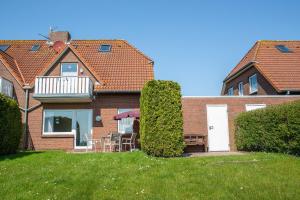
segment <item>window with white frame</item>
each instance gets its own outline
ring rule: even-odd
[[[249,93],[251,94],[257,92],[258,90],[257,75],[255,74],[250,77],[249,78]]]
[[[78,76],[78,67],[77,63],[61,63],[61,76]]]
[[[120,120],[118,120],[118,132],[121,133],[132,133],[133,131],[133,126],[134,118],[124,118]],[[118,109],[118,114],[119,114],[126,112],[134,110],[132,109]]]
[[[230,87],[228,90],[228,96],[230,96],[234,95],[234,92],[233,87]]]
[[[1,93],[7,96],[12,98],[13,96],[13,83],[1,77],[0,78],[0,93]]]
[[[240,82],[238,85],[238,90],[239,96],[243,96],[244,94],[243,82]]]
[[[266,108],[266,104],[246,104],[245,107],[246,111],[256,110],[259,109]]]
[[[74,115],[73,111],[69,110],[45,110],[44,113],[44,127],[43,134],[72,134],[72,121],[74,117],[72,116]]]

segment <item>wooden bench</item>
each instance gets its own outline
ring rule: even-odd
[[[204,151],[207,151],[207,139],[206,141],[207,136],[202,135],[198,134],[185,134],[184,137],[184,141],[187,147],[188,146],[194,146],[198,145],[200,146],[204,146]]]

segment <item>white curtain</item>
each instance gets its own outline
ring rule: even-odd
[[[133,131],[133,126],[134,118],[125,118],[118,121],[118,132],[121,133],[132,133]],[[130,111],[132,111],[132,109],[119,109],[118,112],[118,114]]]
[[[54,115],[54,112],[52,112],[46,111],[45,114],[45,124],[47,128],[46,128],[45,132],[53,132]]]
[[[13,97],[13,84],[9,81],[5,79],[1,78],[0,79],[1,82],[0,87],[1,91],[0,92],[10,97]]]

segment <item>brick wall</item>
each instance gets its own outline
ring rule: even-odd
[[[183,97],[182,102],[183,107],[184,129],[184,134],[199,134],[207,136],[208,132],[207,123],[207,119],[206,104],[226,104],[228,109],[229,136],[230,145],[230,149],[235,152],[236,148],[234,141],[234,120],[236,116],[240,113],[245,111],[245,104],[263,104],[270,105],[279,104],[295,100],[300,99],[300,96],[255,96],[247,97]]]
[[[24,107],[25,98],[25,94],[23,89],[22,86],[21,86],[7,69],[1,61],[0,62],[0,77],[2,77],[12,82],[14,86],[14,94],[16,99],[18,103],[21,107]]]
[[[238,95],[238,84],[241,82],[243,82],[244,88],[244,95],[250,95],[249,92],[249,77],[255,74],[257,74],[258,88],[258,92],[254,94],[261,95],[277,95],[278,93],[268,81],[253,67],[252,67],[250,68],[237,77],[227,82],[224,90],[222,94],[223,95],[227,95],[228,93],[228,89],[232,87],[234,88],[234,95]]]
[[[46,137],[42,135],[43,121],[43,109],[93,109],[93,138],[98,139],[102,136],[106,135],[110,132],[116,132],[118,127],[117,122],[113,118],[114,115],[116,115],[119,108],[126,108],[139,109],[139,94],[100,94],[96,96],[94,101],[90,103],[60,103],[62,104],[55,103],[43,104],[37,109],[29,113],[29,132],[31,144],[31,146],[36,150],[53,149],[74,150],[74,137],[66,136],[68,137]],[[95,121],[95,115],[100,115],[103,119],[99,122]]]

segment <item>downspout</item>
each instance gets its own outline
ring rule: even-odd
[[[27,135],[28,127],[28,108],[29,92],[30,87],[29,85],[25,85],[24,87],[25,93],[25,101],[24,116],[25,114],[24,119],[25,122],[24,127],[24,137],[23,148],[25,151],[28,147],[28,133]]]
[[[29,104],[29,90],[32,89],[27,83],[23,88],[25,91],[25,103],[24,107],[25,108],[19,107],[24,113],[24,121],[23,138],[23,148],[25,151],[28,147],[28,113],[35,109],[41,105],[41,103],[40,103],[29,108],[28,106]]]

